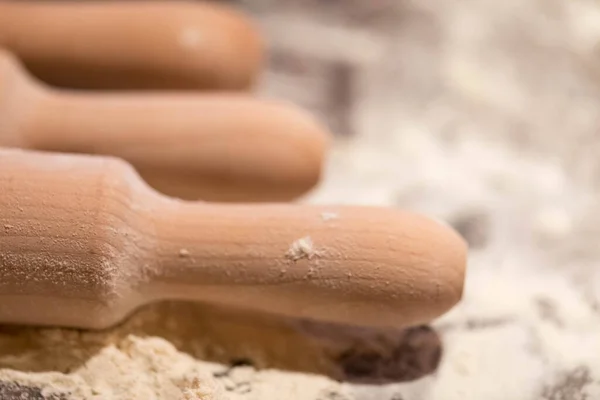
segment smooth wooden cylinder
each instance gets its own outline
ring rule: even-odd
[[[49,84],[64,87],[90,89],[205,89],[244,90],[251,87],[261,68],[263,56],[263,45],[258,31],[248,19],[229,7],[212,2],[174,1],[0,1],[0,45],[16,54],[33,74]]]
[[[287,103],[256,99],[248,95],[236,93],[195,94],[189,93],[122,93],[118,94],[55,90],[33,79],[25,73],[15,58],[7,51],[0,51],[0,146],[40,150],[117,156],[130,162],[151,186],[168,195],[190,200],[237,201],[285,201],[295,199],[313,188],[319,181],[330,134],[307,113]]]
[[[0,150],[0,322],[90,328],[104,328],[118,322],[141,305],[157,300],[174,299],[208,302],[296,317],[359,325],[399,327],[427,322],[448,310],[461,298],[466,262],[466,244],[452,229],[419,215],[385,208],[275,204],[219,204],[191,203],[161,196],[145,185],[129,165],[114,158],[28,152],[17,150]]]

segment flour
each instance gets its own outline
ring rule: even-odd
[[[46,360],[53,367],[64,372],[24,372],[6,368],[0,369],[0,382],[7,382],[29,388],[37,388],[45,399],[57,399],[63,396],[70,400],[122,400],[174,399],[187,400],[251,400],[279,399],[278,395],[283,390],[295,392],[301,398],[314,398],[324,391],[335,392],[342,390],[339,385],[324,377],[274,371],[257,371],[251,367],[243,367],[230,370],[218,364],[199,361],[184,353],[178,352],[172,344],[159,337],[141,337],[130,335],[105,345],[96,352],[92,351],[99,343],[95,341],[102,336],[93,335],[72,342],[73,332],[65,330],[48,330],[39,334],[46,335],[45,345],[66,341],[62,348],[66,353],[60,354],[61,360]],[[34,360],[26,353],[18,357],[2,356],[0,360],[1,365],[33,365]],[[73,357],[76,362],[67,368],[63,361]]]
[[[315,250],[313,242],[310,236],[306,236],[295,241],[291,244],[289,249],[287,253],[286,252],[286,257],[293,261],[297,261],[301,259],[311,259],[318,254],[316,250]]]
[[[64,330],[47,331],[48,346],[55,341],[66,340],[68,344],[62,348],[69,354],[62,354],[63,360],[74,356],[80,363],[69,373],[51,372],[23,372],[5,368],[0,370],[0,381],[11,382],[25,386],[37,388],[50,400],[53,396],[67,395],[69,400],[112,399],[137,400],[160,399],[205,400],[278,399],[277,394],[281,389],[281,385],[272,383],[289,381],[294,387],[303,382],[304,388],[297,393],[313,397],[323,390],[335,388],[336,384],[323,377],[273,371],[258,372],[253,367],[242,367],[229,371],[221,365],[196,360],[188,355],[177,351],[172,344],[163,339],[155,337],[145,338],[131,335],[104,346],[96,353],[87,358],[85,353],[95,347],[98,336],[92,335],[72,343],[72,332]],[[0,363],[16,365],[33,362],[24,355],[18,358],[1,357]],[[60,369],[66,367],[60,360],[53,367]]]
[[[339,216],[337,213],[331,212],[322,212],[321,215],[322,220],[326,222],[328,221],[335,220],[339,218]]]
[[[184,258],[186,258],[190,256],[190,252],[186,249],[180,249],[179,252],[179,257]]]
[[[205,367],[201,364],[197,364],[193,358],[179,352],[168,342],[159,338],[142,338],[134,336],[130,336],[106,346],[84,360],[77,355],[84,357],[85,353],[96,345],[92,339],[80,341],[65,348],[72,354],[62,354],[57,356],[65,358],[73,357],[77,359],[77,365],[68,374],[58,373],[27,373],[6,369],[0,370],[0,380],[16,382],[21,384],[40,388],[45,395],[68,395],[68,400],[107,399],[117,399],[144,400],[156,398],[173,399],[212,400],[223,399],[222,389]],[[53,331],[51,340],[69,340],[70,333],[66,331]],[[27,360],[9,360],[2,358],[2,364],[27,362]],[[57,359],[56,369],[63,366]]]

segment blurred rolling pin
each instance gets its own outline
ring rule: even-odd
[[[117,158],[22,151],[16,149],[0,150],[0,322],[94,328],[103,328],[115,324],[141,305],[164,298],[209,302],[297,317],[368,326],[407,326],[431,320],[451,308],[461,297],[465,268],[466,247],[463,240],[451,229],[421,216],[384,208],[266,204],[259,205],[191,203],[159,195],[145,184],[128,164]]]
[[[242,94],[227,93],[197,94],[188,93],[151,95],[138,93],[101,94],[51,89],[26,75],[14,57],[6,51],[0,51],[0,146],[52,151],[109,155],[120,157],[130,162],[150,185],[166,194],[190,200],[241,201],[281,201],[294,199],[312,188],[319,180],[329,136],[308,114],[289,105],[261,100]]]
[[[32,73],[49,84],[72,88],[117,89],[247,89],[252,85],[262,65],[263,45],[258,32],[247,19],[228,7],[213,3],[177,1],[120,1],[116,2],[96,1],[0,1],[0,46],[9,49],[20,57]]]

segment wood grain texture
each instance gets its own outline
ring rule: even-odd
[[[452,229],[419,215],[376,207],[305,206],[285,204],[237,205],[188,203],[159,195],[146,186],[130,166],[117,159],[4,150],[0,154],[0,254],[0,318],[2,322],[94,328],[102,328],[115,324],[142,304],[167,299],[203,301],[298,317],[359,325],[400,327],[428,321],[446,311],[460,299],[463,285],[466,251],[465,243]]]

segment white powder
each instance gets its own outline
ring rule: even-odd
[[[186,258],[190,256],[190,252],[186,249],[180,249],[179,252],[179,256],[182,258]]]
[[[325,221],[329,221],[334,220],[339,218],[339,216],[337,213],[331,212],[322,212],[321,215],[322,220]]]
[[[223,397],[221,389],[206,367],[189,356],[177,351],[171,343],[159,338],[142,338],[134,336],[129,336],[122,340],[104,347],[100,351],[88,358],[72,372],[68,374],[54,373],[27,373],[6,369],[0,370],[0,380],[16,382],[25,385],[41,388],[44,393],[53,394],[69,393],[69,400],[111,399],[145,400],[154,398],[165,399],[185,399],[193,393],[204,393],[200,400],[215,400]],[[59,331],[55,331],[55,337],[48,340],[69,340]],[[81,343],[74,347],[82,349]],[[62,353],[63,357],[73,356]],[[3,359],[3,364],[9,360]]]
[[[310,236],[306,236],[295,241],[291,244],[286,256],[287,257],[292,260],[295,261],[302,259],[312,259],[317,253],[314,247],[313,241]]]

